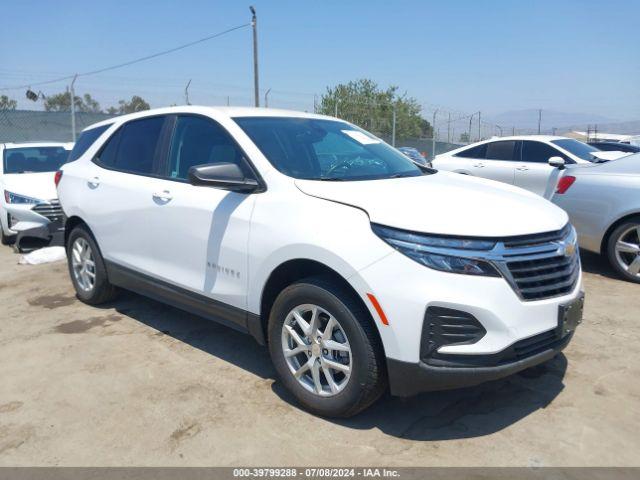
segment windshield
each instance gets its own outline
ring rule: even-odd
[[[284,174],[299,179],[338,181],[369,180],[423,175],[423,171],[404,155],[370,134],[344,122],[304,118],[282,117],[243,117],[233,119],[251,139],[274,167]]]
[[[574,155],[584,160],[591,161],[596,161],[599,159],[595,156],[591,154],[594,152],[598,152],[602,150],[595,147],[579,141],[574,139],[562,139],[560,140],[553,140],[550,142],[568,151]]]
[[[37,173],[44,172],[55,172],[66,162],[69,155],[69,150],[59,146],[57,147],[35,147],[15,148],[5,149],[3,161],[3,170],[4,174]]]

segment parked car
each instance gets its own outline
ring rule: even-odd
[[[515,185],[547,198],[552,196],[558,180],[561,175],[557,167],[568,165],[587,165],[594,162],[619,158],[628,154],[620,152],[604,152],[577,140],[563,137],[534,135],[495,138],[459,148],[437,156],[432,162],[433,168],[486,178]]]
[[[602,255],[607,258],[612,267],[624,278],[640,284],[640,154],[635,154],[618,160],[585,168],[573,170],[561,179],[552,201],[567,211],[578,232],[579,243],[582,248]]]
[[[606,141],[597,141],[595,142],[589,142],[588,144],[603,151],[615,151],[629,153],[640,153],[640,146],[630,144],[626,143]]]
[[[400,147],[397,149],[417,164],[431,169],[432,165],[419,150],[413,147]]]
[[[465,386],[503,377],[550,359],[568,344],[581,317],[583,296],[575,232],[565,212],[538,196],[494,182],[420,168],[386,143],[347,122],[319,115],[269,109],[192,107],[186,106],[152,110],[110,119],[84,130],[77,144],[91,145],[74,161],[63,166],[57,187],[65,214],[69,273],[79,299],[93,305],[114,299],[118,287],[132,290],[247,332],[267,347],[282,384],[310,411],[327,416],[350,416],[369,406],[390,385],[391,394],[400,395]]]
[[[8,143],[0,144],[0,156],[2,160],[0,167],[0,189],[2,193],[0,200],[0,208],[1,240],[3,245],[14,244],[19,236],[36,239],[41,243],[48,243],[54,234],[62,228],[62,212],[57,197],[54,181],[55,172],[66,162],[73,144],[63,143],[39,142],[41,143]]]

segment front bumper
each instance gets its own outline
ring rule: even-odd
[[[453,355],[458,359],[451,359],[438,366],[428,364],[422,361],[415,363],[405,362],[388,358],[387,363],[391,395],[406,397],[423,392],[445,390],[473,386],[489,381],[500,379],[545,362],[553,358],[567,346],[573,337],[573,332],[558,339],[556,330],[552,330],[547,333],[550,338],[546,341],[542,338],[536,339],[527,339],[531,353],[523,359],[517,353],[517,343],[500,353],[489,355],[469,356]],[[544,336],[544,333],[536,337]]]
[[[41,248],[47,246],[64,246],[64,218],[59,219],[59,220],[25,230],[20,231],[16,237],[15,248],[20,251]]]

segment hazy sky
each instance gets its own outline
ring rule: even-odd
[[[255,0],[259,21],[261,90],[271,89],[271,105],[292,108],[311,108],[314,93],[322,93],[327,85],[362,77],[372,78],[384,86],[395,84],[422,102],[462,112],[481,110],[488,115],[510,110],[537,108],[596,114],[619,120],[640,120],[640,0],[442,1],[297,1]],[[3,1],[0,35],[0,87],[31,83],[108,66],[166,49],[250,21],[250,1],[181,0],[129,1]],[[184,102],[184,87],[191,78],[190,98],[192,103],[222,104],[229,95],[233,104],[252,103],[251,29],[245,28],[214,40],[159,58],[99,75],[77,79],[76,93],[91,92],[105,107],[138,93],[155,106]],[[34,107],[24,99],[24,90],[1,91],[19,100],[21,107]],[[63,90],[66,82],[33,88],[48,94]]]

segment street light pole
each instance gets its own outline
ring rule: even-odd
[[[435,157],[436,133],[435,125],[436,121],[436,116],[438,112],[438,109],[435,109],[433,114],[432,127],[432,159],[436,158]]]
[[[252,14],[252,19],[251,23],[253,32],[253,52],[254,74],[254,90],[255,106],[258,107],[260,106],[259,97],[259,86],[258,63],[258,51],[257,28],[257,18],[255,9],[253,6],[249,6],[250,10]]]
[[[72,137],[72,141],[75,142],[76,138],[76,131],[75,108],[75,98],[74,85],[77,78],[77,73],[73,78],[73,79],[70,85],[70,92],[71,114],[71,121]]]

